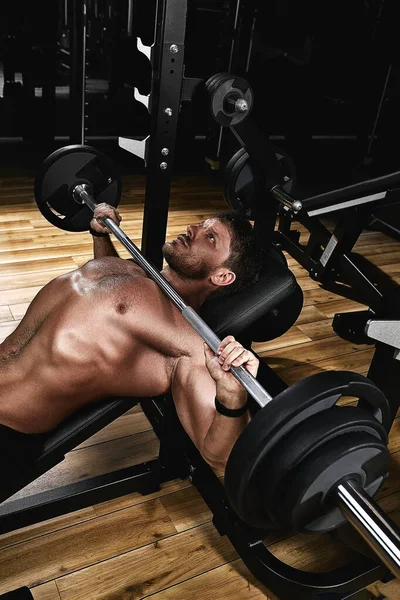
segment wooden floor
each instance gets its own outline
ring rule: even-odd
[[[205,600],[274,598],[246,569],[228,540],[218,534],[211,522],[211,514],[196,490],[186,481],[172,481],[155,494],[144,497],[136,493],[4,535],[0,537],[0,594],[24,585],[29,586],[36,600],[137,600],[150,597],[161,600],[201,598]],[[0,173],[0,342],[15,329],[35,294],[50,280],[79,266],[92,257],[92,243],[88,233],[66,233],[49,225],[33,203],[33,173],[14,170]],[[288,333],[274,341],[253,346],[263,358],[289,384],[321,370],[346,368],[366,375],[372,355],[371,347],[354,345],[335,336],[331,327],[333,314],[363,307],[321,289],[293,259],[288,261],[304,292],[304,308],[298,320]],[[140,409],[136,407],[70,453],[62,463],[26,489],[21,494],[54,487],[153,458],[157,455],[157,439]],[[226,207],[220,185],[215,184],[214,175],[176,177],[172,187],[172,198],[168,226],[168,240],[183,231],[188,223],[196,222]],[[339,541],[324,535],[296,535],[290,538],[270,540],[270,546],[276,556],[301,569],[323,571],[348,560],[350,551]],[[400,246],[380,233],[367,231],[361,237],[356,249],[396,279],[400,279]],[[145,181],[143,177],[125,176],[121,208],[123,230],[140,245]],[[400,522],[400,446],[399,423],[396,419],[390,438],[392,461],[391,473],[378,497],[379,504]],[[375,584],[370,588],[377,598],[380,592],[393,599],[400,597],[400,585],[393,581],[387,585]],[[121,257],[129,256],[120,247]]]

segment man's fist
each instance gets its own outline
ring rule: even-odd
[[[232,336],[227,336],[221,342],[216,354],[204,343],[205,360],[208,371],[216,383],[217,393],[217,397],[222,401],[222,396],[226,396],[232,394],[235,396],[241,392],[246,392],[242,386],[230,372],[231,366],[235,367],[244,366],[255,378],[258,371],[259,361],[253,353],[246,349]]]
[[[105,203],[100,203],[96,208],[93,214],[93,217],[90,223],[90,227],[94,230],[99,233],[108,233],[108,229],[98,220],[105,217],[112,219],[118,227],[122,219],[117,209]]]

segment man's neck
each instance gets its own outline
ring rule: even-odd
[[[187,305],[198,311],[209,295],[210,291],[204,281],[205,280],[190,280],[182,278],[168,266],[160,272],[166,280],[171,284],[176,291],[182,298]]]

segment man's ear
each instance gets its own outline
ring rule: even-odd
[[[225,269],[220,269],[210,277],[212,283],[217,286],[222,286],[231,285],[235,281],[236,277],[235,273],[229,270],[224,268]]]

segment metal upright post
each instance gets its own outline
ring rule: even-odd
[[[72,0],[71,9],[71,19],[70,68],[70,101],[71,109],[70,136],[69,140],[70,144],[85,144],[85,103],[86,81],[86,38],[87,0]]]
[[[153,46],[151,59],[153,70],[150,111],[151,117],[151,128],[147,151],[147,176],[141,249],[147,259],[161,270],[163,261],[161,249],[165,241],[166,234],[171,180],[179,111],[180,109],[184,61],[184,45],[186,28],[187,0],[159,0],[157,7],[155,42]]]

